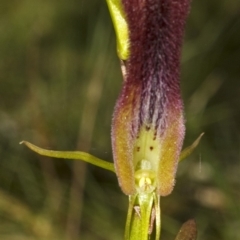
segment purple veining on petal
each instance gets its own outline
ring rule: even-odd
[[[127,71],[126,84],[137,85],[140,87],[139,94],[141,95],[140,100],[140,107],[138,125],[146,124],[146,126],[153,124],[160,134],[166,127],[166,110],[170,107],[176,105],[182,108],[180,93],[179,78],[179,71],[180,53],[182,42],[183,31],[185,20],[188,10],[189,0],[179,0],[175,1],[171,0],[123,0],[124,9],[125,9],[130,32],[130,57],[127,63]]]

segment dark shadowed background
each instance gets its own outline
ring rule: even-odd
[[[91,0],[2,0],[0,4],[0,240],[122,240],[123,236],[128,200],[121,192],[115,174],[80,162],[41,157],[18,143],[22,140],[27,140],[42,147],[59,150],[80,150],[87,151],[101,158],[112,161],[110,134],[112,112],[122,81],[118,59],[116,55],[114,32],[105,1]],[[190,145],[202,131],[206,133],[195,152],[179,166],[176,185],[172,194],[162,199],[162,240],[173,240],[182,223],[191,218],[195,218],[198,224],[199,240],[221,240],[240,239],[240,4],[239,0],[193,0],[191,13],[188,19],[182,58],[182,93],[185,105],[187,132],[184,145]]]

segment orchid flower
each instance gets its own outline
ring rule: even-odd
[[[81,152],[65,152],[42,149],[26,141],[22,142],[35,152],[45,156],[69,159],[79,159],[116,173],[121,190],[129,197],[129,203],[124,240],[148,240],[154,229],[155,240],[160,240],[161,219],[160,206],[160,197],[169,195],[173,191],[178,162],[189,155],[198,144],[203,134],[189,147],[181,152],[185,133],[183,106],[180,91],[180,58],[182,41],[186,17],[189,11],[189,0],[107,0],[108,5],[115,29],[117,42],[117,50],[121,63],[124,82],[114,110],[112,125],[112,143],[114,164],[97,158],[87,153]],[[196,227],[194,221],[188,221],[182,228],[178,234],[176,240],[196,240]]]

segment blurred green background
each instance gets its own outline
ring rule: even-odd
[[[120,69],[115,48],[115,37],[105,1],[95,0],[2,0],[0,4],[0,240],[75,240],[79,239],[88,240],[121,240],[123,236],[128,200],[121,192],[114,174],[80,162],[41,157],[19,144],[20,140],[27,140],[42,147],[59,150],[80,150],[87,151],[101,158],[112,161],[110,130],[113,109],[122,81]],[[191,144],[201,132],[206,132],[195,153],[179,166],[176,185],[172,194],[162,199],[162,240],[173,240],[182,223],[191,218],[195,218],[198,224],[199,240],[221,240],[240,239],[240,80],[240,0],[193,0],[191,13],[188,19],[182,58],[182,93],[185,105],[187,131],[185,145]]]

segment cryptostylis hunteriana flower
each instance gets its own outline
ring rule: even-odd
[[[185,131],[183,112],[183,106],[180,91],[179,71],[180,53],[184,25],[186,16],[188,12],[189,0],[147,0],[143,1],[135,0],[121,0],[126,14],[127,23],[129,31],[129,56],[124,61],[125,73],[123,86],[115,108],[112,129],[112,141],[115,166],[120,185],[124,193],[128,195],[132,195],[136,193],[139,186],[138,179],[142,184],[140,171],[144,170],[144,176],[148,170],[149,176],[146,176],[151,182],[149,188],[155,188],[158,195],[165,196],[172,192],[179,157],[184,137]]]
[[[114,112],[112,126],[112,141],[114,164],[102,160],[83,152],[62,152],[42,149],[28,142],[23,142],[34,151],[42,155],[53,157],[71,159],[80,159],[116,173],[122,191],[129,196],[129,205],[124,240],[147,240],[154,230],[155,239],[160,239],[160,197],[170,194],[174,186],[178,162],[189,155],[198,144],[202,135],[189,147],[181,152],[185,132],[183,106],[180,91],[180,55],[185,22],[189,9],[189,0],[107,0],[107,2],[116,32],[118,53],[121,63],[124,81]],[[177,236],[176,240],[196,240],[196,227],[194,221],[188,221],[182,228]]]

